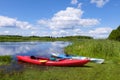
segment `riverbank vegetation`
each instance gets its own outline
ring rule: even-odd
[[[11,56],[7,55],[3,56],[0,56],[0,65],[5,65],[10,63],[12,59]]]
[[[86,36],[73,36],[59,37],[54,37],[46,36],[42,37],[38,36],[26,36],[12,35],[0,35],[0,42],[18,42],[25,41],[23,42],[28,41],[74,41],[72,40],[76,41],[74,40],[88,39],[94,39],[92,37]]]
[[[80,42],[81,41],[77,41],[73,42],[73,44],[66,47],[65,50],[66,53],[71,54],[79,55],[83,56],[94,57],[108,59],[119,59],[120,62],[120,42],[116,41],[108,40],[97,39],[99,40],[95,39],[97,40],[84,40]]]
[[[120,57],[120,42],[116,41],[106,40],[85,40],[79,41],[79,40],[77,41],[73,41],[73,43],[65,48],[65,53],[71,54],[73,55],[77,55],[91,57],[100,58],[104,58],[105,60],[106,61],[102,64],[98,64],[94,63],[91,62],[82,67],[47,67],[43,66],[35,67],[35,65],[29,66],[31,65],[26,65],[24,69],[19,72],[14,72],[7,74],[0,73],[1,74],[0,77],[1,80],[62,80],[82,80],[119,80],[120,76]],[[20,65],[25,65],[21,63],[20,63]]]
[[[114,30],[113,29],[108,38],[108,39],[113,40],[115,40],[120,41],[120,26],[118,26],[118,28]]]

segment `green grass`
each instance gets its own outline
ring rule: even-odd
[[[89,56],[91,57],[104,58],[105,60],[104,64],[89,63],[82,67],[39,67],[31,66],[27,65],[25,69],[19,72],[14,72],[7,74],[0,73],[0,80],[119,80],[120,78],[120,58],[120,42],[107,40],[86,40],[81,42],[79,41],[73,42],[73,44],[65,48],[65,52],[68,53],[76,55]]]
[[[37,72],[33,73],[32,74],[33,70],[26,72],[28,73],[27,78],[30,80],[32,80],[33,78],[31,79],[30,79],[31,77],[29,76],[36,75],[40,75],[38,76],[34,76],[34,79],[35,80],[37,79],[42,80],[62,80],[60,79],[65,80],[119,80],[120,75],[119,72],[120,72],[119,69],[120,68],[118,65],[115,69],[114,66],[115,68],[116,64],[108,65],[92,64],[92,63],[87,67],[88,66],[84,67],[61,67],[63,68],[59,67],[55,67],[51,69],[46,70],[48,71],[43,71],[41,74],[41,72],[36,70],[36,71]],[[115,70],[112,70],[113,69]],[[114,78],[115,77],[117,78]]]
[[[108,59],[114,59],[112,60],[117,59],[119,59],[120,61],[120,42],[108,40],[86,40],[82,41],[81,42],[79,41],[73,42],[73,44],[65,48],[65,52],[69,54],[81,55],[82,56],[94,57]]]
[[[8,75],[9,74],[5,75],[5,74],[0,75],[0,80],[62,80],[60,79],[65,80],[119,80],[120,76],[120,69],[119,71],[120,67],[120,64],[117,64],[108,62],[104,64],[99,64],[89,63],[85,65],[87,66],[81,67],[46,67],[43,69],[33,67],[35,66],[31,67],[28,66],[24,71],[16,73],[17,72],[13,73],[12,73]]]
[[[7,55],[3,55],[5,56],[0,56],[0,65],[10,64],[8,63],[10,63],[12,59],[11,56]]]

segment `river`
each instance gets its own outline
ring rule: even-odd
[[[49,56],[53,53],[60,54],[58,53],[63,53],[64,55],[64,47],[68,46],[70,43],[70,42],[57,41],[55,42],[0,42],[0,55],[10,55],[14,57],[16,57],[16,55],[27,55],[32,56],[30,55],[45,57],[51,57]]]
[[[17,55],[26,55],[30,56],[34,55],[32,56],[46,57],[50,57],[52,53],[60,54],[64,54],[64,47],[68,46],[70,43],[71,42],[57,41],[55,42],[0,42],[0,56],[7,55],[11,55],[13,60],[11,64],[10,65],[6,65],[0,66],[0,70],[5,70],[3,71],[6,75],[6,73],[10,73],[16,71],[20,71],[24,69],[24,66],[27,64],[21,64],[20,62],[20,65],[16,58]]]

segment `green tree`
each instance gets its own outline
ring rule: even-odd
[[[112,31],[109,36],[108,39],[115,40],[116,40],[120,41],[120,26],[118,26],[118,28]]]

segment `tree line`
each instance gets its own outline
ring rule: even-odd
[[[93,39],[93,37],[85,36],[72,36],[60,37],[56,37],[46,36],[40,37],[42,36],[27,36],[13,35],[0,35],[0,40],[1,42],[12,41],[70,41],[74,40],[87,39]]]
[[[118,26],[118,28],[114,30],[113,29],[108,38],[108,39],[113,40],[115,40],[120,41],[120,26]]]

